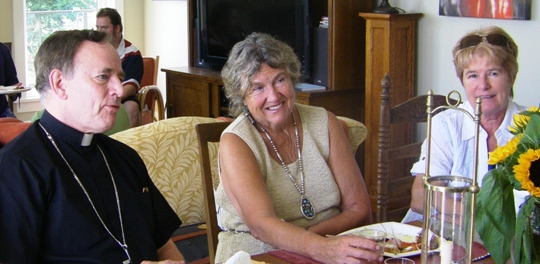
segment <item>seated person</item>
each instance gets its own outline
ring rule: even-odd
[[[0,86],[9,86],[14,85],[18,86],[22,85],[17,78],[17,74],[15,66],[9,48],[4,43],[0,43]],[[15,119],[16,117],[11,110],[8,102],[5,95],[0,95],[0,118],[10,117]],[[19,94],[17,95],[10,95],[11,100],[15,100],[21,95]]]
[[[457,76],[463,85],[467,100],[461,106],[473,115],[477,97],[481,97],[482,101],[481,129],[479,142],[478,181],[479,186],[488,170],[488,153],[494,151],[497,146],[506,144],[513,136],[507,129],[512,123],[513,115],[527,108],[515,103],[511,100],[513,96],[513,87],[518,71],[518,64],[517,59],[518,49],[513,39],[501,28],[492,26],[478,29],[466,34],[457,42],[452,51]],[[432,134],[430,169],[431,176],[450,175],[469,177],[474,177],[474,122],[466,114],[459,111],[448,110],[433,116],[432,125],[438,132]],[[422,221],[423,217],[424,196],[423,177],[425,173],[426,143],[424,142],[421,155],[419,161],[412,166],[411,173],[416,177],[412,191],[411,209],[401,222]],[[527,191],[514,191],[517,210],[527,194]]]
[[[123,27],[121,17],[115,8],[101,8],[96,15],[96,26],[97,30],[105,32],[110,36],[109,41],[115,48],[122,62],[122,68],[125,74],[125,76],[122,84],[125,90],[124,94],[122,97],[122,102],[128,114],[131,128],[132,127],[140,126],[141,122],[140,102],[138,101],[137,94],[140,88],[140,85],[143,74],[143,61],[141,53],[131,42],[123,38]]]
[[[321,108],[296,104],[294,87],[301,77],[299,61],[290,46],[266,34],[253,33],[234,46],[222,71],[226,96],[231,101],[230,113],[237,118],[223,133],[220,141],[219,166],[220,183],[215,193],[221,227],[224,231],[220,232],[215,262],[223,262],[241,249],[252,255],[278,249],[294,252],[324,263],[371,261],[382,261],[384,257],[374,251],[380,248],[377,244],[361,237],[353,235],[325,237],[325,235],[335,235],[347,230],[371,223],[371,210],[366,187],[344,132],[335,115]]]
[[[114,125],[124,90],[121,84],[123,73],[119,57],[103,32],[87,30],[55,31],[41,45],[35,58],[36,86],[45,110],[41,119],[35,122],[19,136],[0,150],[0,263],[140,263],[144,261],[175,260],[171,263],[184,263],[184,258],[170,238],[181,222],[153,183],[140,156],[130,147],[102,134]]]

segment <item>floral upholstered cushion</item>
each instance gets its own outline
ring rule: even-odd
[[[143,160],[154,183],[183,222],[182,226],[205,222],[204,199],[203,195],[201,169],[199,159],[199,148],[195,126],[200,123],[220,122],[216,119],[204,117],[179,117],[166,119],[116,133],[110,136],[128,145],[137,151]],[[217,157],[217,153],[211,157],[215,160]]]
[[[345,123],[347,126],[347,134],[349,141],[350,145],[354,153],[357,150],[359,145],[364,141],[367,136],[367,129],[364,124],[358,121],[346,117],[338,116],[338,119]]]
[[[112,137],[128,145],[137,151],[143,160],[154,183],[164,196],[183,222],[183,226],[206,222],[205,203],[203,194],[202,178],[197,137],[195,126],[200,123],[223,122],[219,119],[204,117],[176,117],[133,128],[113,134]],[[339,117],[347,126],[347,133],[351,146],[355,151],[367,136],[367,129],[362,123],[345,117]],[[209,144],[209,150],[213,176],[217,174],[217,144]],[[217,186],[219,180],[215,177],[214,186]]]

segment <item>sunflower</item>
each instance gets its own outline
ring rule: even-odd
[[[511,133],[515,135],[523,132],[527,126],[531,115],[540,113],[540,108],[538,107],[531,107],[527,110],[514,115],[513,118],[513,123],[512,125],[508,127],[508,129]]]
[[[488,164],[497,166],[483,177],[482,184],[476,203],[475,226],[484,244],[492,256],[496,263],[506,263],[511,256],[510,251],[512,251],[513,260],[518,264],[540,263],[540,236],[534,235],[540,227],[537,221],[532,221],[534,215],[540,214],[540,107],[531,107],[527,111],[523,111],[513,117],[513,125],[508,128],[514,136],[505,146],[500,146],[490,153]],[[514,195],[513,190],[527,191],[529,195],[525,197],[525,201],[518,208],[514,208]],[[516,216],[515,209],[519,209]]]
[[[520,183],[523,189],[527,190],[530,194],[540,199],[540,173],[540,149],[532,150],[534,149],[529,149],[518,157],[518,164],[513,167],[515,177]]]
[[[507,157],[511,155],[517,150],[517,146],[519,142],[520,142],[523,135],[522,134],[518,134],[509,141],[505,146],[501,146],[497,147],[494,151],[489,154],[489,158],[488,163],[490,165],[495,165],[500,163],[506,160]]]

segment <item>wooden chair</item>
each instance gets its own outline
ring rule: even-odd
[[[20,134],[26,130],[33,122],[28,122],[24,121],[14,118],[0,118],[0,148],[1,148],[10,142]]]
[[[164,100],[159,87],[156,86],[157,82],[157,77],[159,66],[159,56],[154,57],[143,57],[143,62],[144,72],[140,84],[141,88],[139,92],[138,97],[141,107],[141,123],[142,125],[161,120],[165,118],[165,114]]]
[[[411,197],[411,190],[415,177],[411,176],[410,171],[411,167],[418,159],[421,153],[421,146],[422,142],[414,142],[414,134],[409,137],[411,140],[407,142],[393,142],[391,130],[395,133],[408,133],[405,131],[413,131],[415,124],[427,122],[427,95],[420,96],[412,98],[394,107],[391,107],[391,80],[387,73],[381,82],[382,87],[380,113],[378,162],[377,189],[377,204],[375,209],[375,222],[379,222],[394,221],[401,222],[410,207]],[[438,95],[433,95],[433,104],[432,108],[447,104],[446,96]],[[450,99],[450,103],[455,103],[455,100]]]
[[[160,90],[157,86],[153,85],[149,85],[142,88],[139,92],[138,98],[141,105],[141,121],[142,125],[161,120],[165,119],[165,111],[164,100]]]
[[[158,54],[155,58],[153,57],[146,57],[148,56],[143,57],[143,68],[144,70],[140,85],[140,87],[143,87],[149,85],[156,85],[157,83],[157,77],[159,66],[159,57]]]
[[[217,144],[223,131],[231,122],[219,122],[217,123],[208,123],[198,124],[196,127],[197,134],[199,141],[200,159],[203,187],[203,191],[205,199],[206,213],[206,221],[209,259],[210,263],[214,263],[215,256],[218,242],[218,236],[220,229],[218,225],[214,195],[214,191],[218,184],[219,180],[217,169],[217,160],[213,161],[210,160],[210,150],[217,151]]]

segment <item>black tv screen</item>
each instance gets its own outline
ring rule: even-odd
[[[267,33],[289,44],[294,50],[302,64],[304,78],[309,78],[310,60],[310,27],[308,0],[197,0],[197,18],[196,22],[197,32],[197,66],[217,69],[221,69],[225,63],[228,55],[234,44],[243,39],[252,32],[262,32]]]

